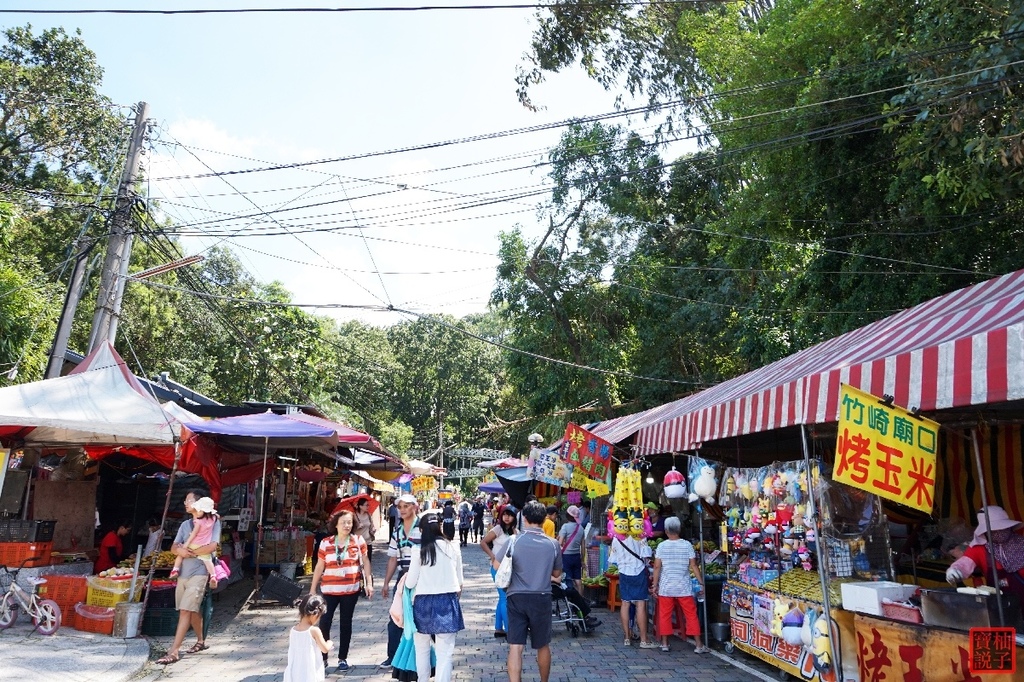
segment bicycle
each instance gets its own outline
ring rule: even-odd
[[[0,631],[9,628],[16,622],[19,609],[23,609],[32,619],[36,630],[45,636],[53,635],[59,629],[62,618],[61,609],[55,601],[48,599],[41,599],[36,591],[38,586],[47,582],[45,578],[33,577],[28,579],[32,585],[31,592],[24,589],[17,581],[18,575],[28,562],[35,561],[38,557],[25,559],[19,568],[13,571],[6,567],[2,567],[10,584],[0,600]]]

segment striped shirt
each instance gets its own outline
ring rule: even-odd
[[[659,596],[672,597],[687,597],[692,595],[692,587],[690,573],[690,560],[696,558],[695,550],[690,542],[682,539],[664,541],[657,546],[654,557],[662,562],[658,590]]]
[[[367,546],[364,539],[359,535],[350,535],[348,541],[336,547],[336,536],[329,536],[321,541],[318,552],[318,558],[324,565],[320,586],[321,592],[325,595],[345,595],[358,593],[363,562],[363,557],[367,556]]]
[[[400,518],[390,539],[387,556],[398,558],[396,576],[396,581],[409,570],[412,554],[415,548],[419,546],[421,534],[418,524],[414,522],[410,531],[406,534],[404,521]]]

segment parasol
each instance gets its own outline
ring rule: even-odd
[[[345,509],[347,509],[355,513],[358,502],[362,500],[367,500],[368,504],[367,510],[370,515],[375,514],[379,507],[379,502],[370,495],[364,493],[344,498],[338,504],[331,512],[332,516],[336,512]]]

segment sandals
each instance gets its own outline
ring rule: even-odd
[[[192,647],[186,650],[186,653],[195,654],[205,650],[209,649],[209,645],[204,642],[197,641]]]
[[[180,660],[180,654],[176,653],[172,655],[171,653],[168,653],[156,661],[156,664],[161,665],[167,665],[175,663]]]

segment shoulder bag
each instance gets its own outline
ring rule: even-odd
[[[510,584],[512,576],[512,560],[514,545],[518,536],[518,533],[511,538],[509,546],[496,572],[494,580],[497,587],[505,590]]]

